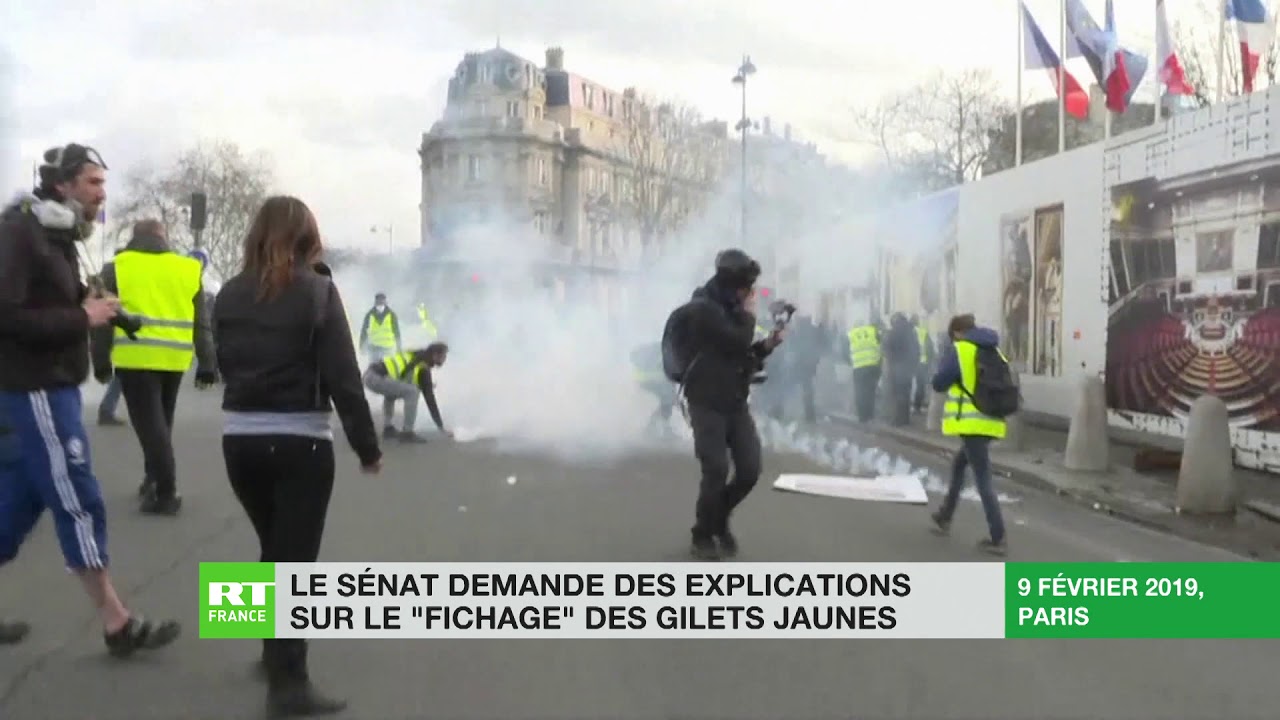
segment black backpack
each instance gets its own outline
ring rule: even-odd
[[[982,414],[995,418],[1003,419],[1018,411],[1021,401],[1020,389],[1007,362],[995,346],[978,346],[976,356],[976,380],[974,390],[970,397],[973,404]]]
[[[691,325],[692,311],[690,302],[680,306],[671,312],[665,324],[661,343],[663,371],[668,380],[674,383],[682,384],[695,358],[692,341]]]

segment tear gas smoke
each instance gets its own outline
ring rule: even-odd
[[[874,267],[875,237],[850,225],[861,207],[875,206],[877,199],[850,173],[812,162],[795,166],[772,160],[757,174],[769,182],[767,199],[754,199],[748,207],[748,242],[741,239],[738,176],[730,171],[720,189],[657,253],[625,252],[613,255],[573,249],[538,235],[530,221],[509,218],[459,227],[450,241],[438,241],[418,251],[339,264],[334,272],[356,335],[376,293],[385,292],[400,321],[406,347],[423,346],[430,340],[419,326],[415,305],[423,301],[450,350],[447,366],[436,372],[437,392],[446,424],[493,438],[499,447],[549,453],[570,459],[604,460],[649,447],[644,430],[657,402],[636,384],[629,355],[639,345],[659,342],[667,314],[710,277],[715,254],[726,247],[743,247],[765,268],[758,285],[777,287],[781,261],[799,269],[805,287],[781,287],[779,292],[800,303],[800,314],[815,314],[818,294],[863,285]],[[420,409],[419,430],[431,424]],[[371,396],[376,416],[381,403]]]

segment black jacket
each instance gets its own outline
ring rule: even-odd
[[[216,364],[209,304],[202,283],[193,299],[195,312],[193,339],[197,374],[202,375],[213,373]],[[111,356],[114,340],[115,329],[110,326],[94,329],[91,333],[91,349],[94,374],[101,379],[110,375],[113,370]],[[162,238],[145,235],[134,237],[123,250],[116,252],[132,251],[157,254],[172,252],[172,248]],[[110,293],[118,295],[118,285],[114,261],[104,264],[99,275],[104,288]]]
[[[328,268],[319,264],[313,269],[297,269],[289,286],[272,300],[258,300],[258,278],[242,273],[228,280],[215,298],[214,333],[218,364],[225,387],[222,409],[237,412],[308,412],[337,410],[348,440],[363,464],[371,464],[381,456],[377,431],[367,402],[346,313],[338,291],[330,279]],[[320,324],[321,307],[325,316]]]
[[[88,317],[80,306],[88,293],[80,278],[76,244],[81,238],[74,215],[63,206],[35,196],[28,196],[4,209],[0,216],[0,390],[22,392],[79,386],[87,379],[89,368],[88,337]],[[35,215],[38,205],[45,224]]]
[[[745,409],[750,391],[750,380],[754,373],[762,369],[764,360],[771,352],[762,341],[753,342],[756,319],[735,298],[732,290],[720,287],[714,279],[693,293],[690,308],[690,343],[693,359],[685,373],[684,393],[689,403],[722,413],[733,413]]]
[[[918,366],[921,352],[917,332],[906,318],[896,314],[892,317],[890,330],[884,335],[882,342],[882,350],[884,358],[884,367],[895,375],[906,376],[914,375]]]

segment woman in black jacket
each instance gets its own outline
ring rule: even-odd
[[[259,537],[262,562],[315,562],[318,557],[335,471],[331,417],[334,407],[364,472],[375,473],[382,467],[378,435],[365,396],[345,309],[327,267],[318,261],[323,249],[316,221],[308,206],[294,197],[271,197],[261,207],[245,240],[243,271],[226,282],[216,298],[214,321],[218,364],[225,382],[223,451],[230,484]],[[265,640],[262,661],[269,682],[268,709],[273,716],[303,716],[335,713],[345,707],[345,702],[324,697],[311,686],[307,670],[305,640]]]

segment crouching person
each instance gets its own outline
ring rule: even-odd
[[[447,358],[448,346],[438,341],[422,349],[414,349],[398,353],[382,360],[371,363],[364,374],[364,386],[383,397],[384,439],[397,439],[406,443],[424,443],[428,440],[415,432],[418,394],[423,396],[433,420],[440,432],[451,439],[453,433],[445,428],[434,392],[432,370],[443,366]],[[404,428],[398,431],[393,424],[395,405],[398,400],[404,400]]]

